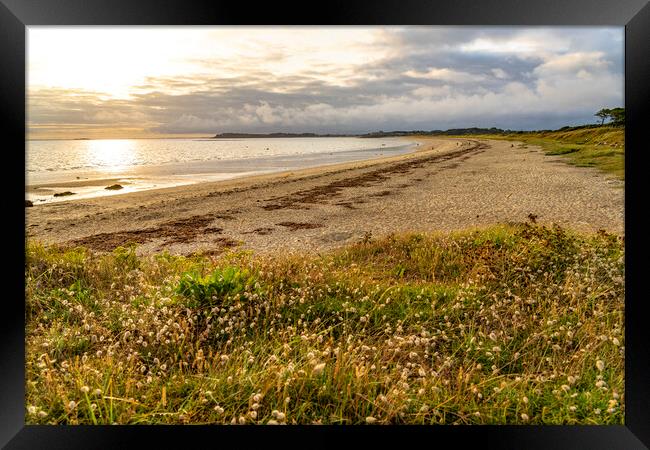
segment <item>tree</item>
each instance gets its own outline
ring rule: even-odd
[[[609,115],[612,121],[613,126],[614,125],[624,125],[625,121],[625,109],[620,107],[616,108],[614,108],[610,110]]]
[[[611,116],[610,115],[611,110],[606,108],[604,108],[600,110],[594,115],[601,119],[601,125],[603,125],[605,120],[606,119]]]
[[[610,120],[612,125],[624,125],[625,121],[625,109],[621,107],[611,109],[603,108],[594,115],[601,119],[601,125],[603,125],[605,120]]]

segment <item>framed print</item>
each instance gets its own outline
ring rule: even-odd
[[[9,238],[7,281],[18,292],[6,296],[1,443],[9,448],[87,448],[158,442],[170,447],[198,438],[208,442],[249,439],[333,443],[352,437],[398,443],[414,439],[507,448],[647,448],[648,354],[640,281],[642,264],[641,129],[648,96],[648,5],[642,1],[606,2],[385,2],[370,9],[355,3],[333,2],[313,16],[287,15],[287,8],[207,2],[57,2],[4,0],[0,6],[3,69],[1,94],[7,161],[6,204],[17,210],[23,185],[25,220],[7,220],[7,236],[24,232],[25,241]]]

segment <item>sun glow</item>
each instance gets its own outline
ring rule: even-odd
[[[381,29],[337,28],[336,32],[329,32],[326,27],[293,27],[289,29],[266,27],[78,27],[28,27],[28,86],[33,87],[55,87],[90,91],[104,94],[114,98],[128,98],[134,94],[147,91],[177,91],[178,87],[159,82],[164,78],[179,77],[190,80],[194,77],[210,76],[220,78],[236,77],[254,70],[277,76],[287,76],[307,70],[319,72],[322,79],[336,84],[341,76],[340,71],[332,69],[342,65],[349,67],[365,64],[384,58],[386,51],[371,45],[385,34]],[[300,40],[295,39],[299,31]]]
[[[136,163],[137,159],[136,147],[132,140],[122,140],[113,139],[109,140],[91,140],[87,141],[88,159],[102,168],[105,172],[116,172],[125,167],[131,166]]]

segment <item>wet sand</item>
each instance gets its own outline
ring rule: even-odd
[[[139,243],[138,253],[143,254],[167,250],[171,253],[188,255],[197,252],[218,254],[229,248],[247,249],[262,253],[282,251],[322,251],[357,241],[368,235],[376,236],[409,231],[446,231],[510,222],[525,222],[529,214],[536,215],[538,223],[563,225],[584,231],[604,230],[624,234],[624,191],[622,182],[593,169],[570,166],[559,156],[545,156],[540,148],[506,141],[444,138],[421,138],[421,151],[400,156],[215,182],[211,182],[87,199],[70,200],[26,208],[26,226],[28,237],[42,242],[85,246],[98,251],[107,251],[131,241]]]

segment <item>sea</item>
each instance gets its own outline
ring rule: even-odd
[[[378,138],[332,137],[295,138],[192,139],[127,139],[73,140],[30,140],[26,142],[26,199],[37,204],[110,195],[118,195],[130,192],[236,178],[268,173],[289,171],[306,168],[399,155],[414,151],[419,144],[403,138]],[[118,190],[109,190],[105,188],[116,183],[123,187]],[[57,195],[65,192],[73,192],[69,195]]]

